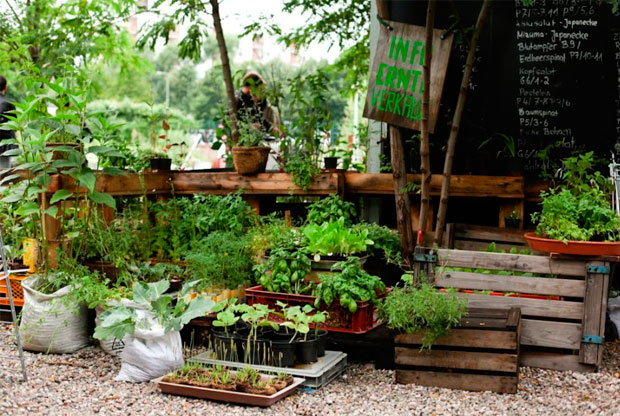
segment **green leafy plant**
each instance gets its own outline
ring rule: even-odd
[[[385,291],[386,287],[379,277],[373,276],[364,271],[361,267],[356,258],[350,258],[345,261],[337,263],[332,266],[332,271],[341,270],[331,275],[319,275],[321,282],[314,287],[312,295],[316,296],[315,307],[323,303],[329,306],[337,299],[341,306],[352,313],[357,312],[357,301],[369,301],[376,303],[378,299],[377,294]]]
[[[231,288],[235,288],[250,281],[252,277],[253,260],[248,247],[249,236],[240,236],[232,232],[222,232],[218,231],[210,234],[199,242],[196,249],[187,253],[185,257],[187,265],[186,273],[190,276],[190,280],[197,281],[197,288],[205,288],[211,286],[219,286]]]
[[[255,146],[260,146],[264,145],[265,135],[264,131],[254,123],[250,121],[246,121],[244,118],[240,118],[238,123],[239,125],[239,139],[237,143],[238,146],[244,146],[248,147]]]
[[[438,338],[447,334],[451,328],[460,324],[461,320],[466,314],[466,300],[460,300],[451,290],[441,294],[437,289],[426,283],[422,283],[419,287],[414,286],[412,275],[408,274],[403,276],[403,287],[397,286],[390,292],[379,306],[380,317],[386,322],[388,327],[403,333],[413,333],[424,332],[422,348],[430,349],[432,345]]]
[[[213,308],[215,304],[211,299],[199,296],[188,302],[185,296],[193,290],[193,283],[185,283],[176,300],[170,295],[165,293],[169,287],[169,282],[165,280],[154,283],[134,283],[131,295],[133,302],[132,307],[122,303],[109,303],[109,308],[101,317],[101,324],[96,328],[94,337],[101,340],[114,338],[121,339],[126,335],[132,335],[136,327],[150,326],[149,318],[139,318],[136,312],[136,308],[148,311],[158,325],[164,328],[165,333],[175,330],[179,330],[192,319],[203,316]]]
[[[338,221],[339,218],[344,218],[344,225],[349,226],[354,222],[357,217],[357,213],[354,204],[343,200],[337,194],[333,194],[325,198],[319,200],[313,203],[309,206],[306,220],[308,224],[321,224],[325,222],[333,222]]]
[[[341,217],[337,221],[320,224],[309,224],[304,227],[302,231],[307,240],[307,248],[317,259],[321,255],[346,255],[365,252],[368,246],[374,243],[368,236],[368,230],[364,229],[353,229],[345,225],[345,219]]]
[[[279,325],[294,330],[294,333],[289,342],[293,342],[297,338],[299,334],[303,334],[303,340],[306,341],[310,329],[310,325],[313,321],[312,316],[308,314],[313,311],[313,307],[309,304],[307,304],[302,307],[298,305],[290,306],[286,305],[278,301],[278,305],[281,309],[281,313],[285,320],[284,322]]]
[[[587,241],[620,241],[620,217],[610,206],[611,186],[607,179],[597,171],[592,172],[594,165],[594,159],[592,151],[563,161],[563,178],[565,182],[557,188],[541,192],[542,204],[542,212],[532,214],[532,220],[537,226],[536,231],[538,235],[567,242],[568,240]]]
[[[399,231],[392,230],[385,226],[381,226],[374,223],[361,223],[353,226],[354,229],[359,230],[366,230],[368,234],[367,238],[373,241],[373,245],[368,245],[367,250],[370,255],[383,258],[386,262],[401,265],[403,264],[402,253]]]
[[[270,253],[269,257],[264,263],[256,265],[254,269],[258,276],[258,281],[263,287],[267,291],[299,294],[309,292],[311,287],[303,280],[311,272],[311,262],[307,254],[304,250],[294,250],[292,251],[279,248],[274,248]]]

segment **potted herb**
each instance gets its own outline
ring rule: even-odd
[[[356,220],[357,216],[355,205],[353,203],[345,201],[337,194],[332,194],[315,202],[308,206],[306,221],[309,224],[322,224],[326,222],[335,222],[342,218],[344,219],[344,225],[349,226]]]
[[[296,342],[296,359],[298,363],[309,363],[316,362],[318,357],[318,339],[314,337],[308,337],[310,330],[310,325],[313,320],[309,314],[313,309],[311,305],[307,304],[302,307],[297,305],[282,308],[283,317],[287,320],[280,325],[294,330],[294,334],[289,342]]]
[[[171,169],[172,159],[168,157],[168,156],[165,152],[155,151],[147,151],[144,155],[145,158],[149,160],[149,166],[152,171],[170,171]]]
[[[239,119],[239,140],[236,145],[232,147],[233,161],[236,172],[242,175],[254,175],[265,171],[270,151],[270,147],[264,145],[265,135],[264,131],[254,123],[246,119]]]
[[[610,201],[613,188],[609,180],[598,171],[594,171],[594,157],[592,151],[563,161],[563,175],[564,183],[555,188],[541,192],[542,204],[542,211],[532,214],[532,220],[536,225],[536,233],[528,233],[524,236],[533,250],[582,255],[620,255],[620,216],[611,207]]]
[[[379,314],[389,328],[393,329],[400,333],[412,334],[420,332],[424,333],[422,348],[430,348],[438,338],[447,334],[450,328],[460,325],[461,319],[466,313],[466,300],[459,300],[454,292],[440,293],[437,289],[426,283],[422,283],[418,286],[414,285],[412,274],[405,274],[402,278],[403,285],[394,287],[379,306]]]
[[[506,228],[516,229],[520,229],[521,219],[521,212],[518,210],[512,210],[505,218],[505,222]]]
[[[268,342],[265,336],[269,329],[278,329],[278,324],[269,320],[269,315],[274,311],[266,305],[259,304],[253,305],[242,304],[238,306],[238,311],[242,314],[241,319],[250,326],[247,330],[237,331],[240,334],[245,334],[246,339],[243,345],[244,351],[244,362],[251,364],[265,364],[269,362],[270,355],[268,349]]]
[[[309,293],[311,289],[309,284],[303,279],[311,272],[311,261],[304,250],[288,250],[280,248],[274,248],[265,262],[254,267],[258,277],[258,282],[266,290],[272,292],[294,293],[296,294]]]

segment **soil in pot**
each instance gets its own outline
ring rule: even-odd
[[[170,171],[171,169],[171,159],[169,158],[151,158],[150,161],[150,166],[151,170],[164,171]]]
[[[318,358],[318,340],[313,338],[311,339],[308,335],[308,339],[304,341],[303,338],[298,341],[297,340],[296,357],[297,362],[303,364],[316,362]]]
[[[295,360],[296,342],[290,342],[286,340],[281,341],[271,341],[271,349],[272,355],[273,365],[279,367],[290,367],[294,365]]]
[[[277,391],[279,391],[285,388],[294,382],[294,380],[293,376],[289,375],[285,375],[284,377],[280,378],[276,378],[272,379],[271,384]]]
[[[327,169],[337,169],[338,162],[338,158],[336,157],[325,157],[324,160],[324,168]]]
[[[269,155],[271,149],[269,147],[261,146],[234,146],[232,150],[233,156],[233,162],[236,172],[242,175],[254,175],[265,171]]]

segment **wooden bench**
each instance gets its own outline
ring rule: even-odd
[[[469,294],[458,294],[467,297],[469,307],[478,307],[507,309],[519,307],[523,316],[521,338],[521,365],[563,370],[594,371],[601,362],[603,349],[602,339],[604,335],[610,267],[610,263],[606,261],[593,261],[576,257],[558,258],[544,256],[494,253],[459,250],[440,249],[437,253],[437,266],[434,271],[435,286],[442,288],[452,287],[473,292]],[[505,273],[491,275],[487,270]],[[465,268],[471,270],[464,271],[453,268]]]
[[[437,339],[430,350],[420,350],[424,334],[399,334],[395,336],[395,359],[396,367],[395,378],[398,383],[476,391],[492,391],[502,393],[516,393],[519,376],[519,339],[521,327],[521,311],[514,307],[509,310],[471,308],[459,327],[453,329],[445,336]]]

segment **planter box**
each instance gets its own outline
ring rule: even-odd
[[[569,241],[565,244],[563,241],[539,237],[534,233],[526,233],[524,236],[532,250],[554,253],[585,256],[620,256],[620,242],[604,242],[582,241]]]
[[[336,300],[328,308],[323,305],[318,309],[327,311],[329,315],[325,324],[320,328],[330,331],[358,334],[365,333],[375,328],[381,324],[377,316],[376,307],[370,302],[357,302],[358,308],[356,312],[352,314],[340,306],[339,302]],[[281,301],[289,305],[301,305],[310,304],[314,306],[316,296],[291,294],[276,292],[270,292],[263,290],[262,286],[255,286],[246,290],[246,296],[248,304],[252,305],[255,303],[262,304],[266,304],[277,310],[276,302]],[[379,298],[383,297],[391,290],[389,287]],[[276,320],[279,318],[273,315],[272,319]]]
[[[171,383],[162,381],[162,377],[152,381],[157,383],[161,391],[165,393],[218,401],[256,406],[266,407],[270,406],[278,401],[294,392],[296,388],[304,382],[304,379],[295,377],[292,384],[270,396],[260,395],[234,391],[229,391],[202,387],[190,385]]]
[[[400,334],[395,336],[395,344],[396,382],[400,383],[474,391],[492,391],[502,393],[516,393],[519,376],[519,341],[521,322],[521,313],[519,307],[508,310],[494,309],[469,309],[467,317],[462,320],[460,327],[452,329],[446,336],[438,339],[430,350],[420,350],[424,334]]]

